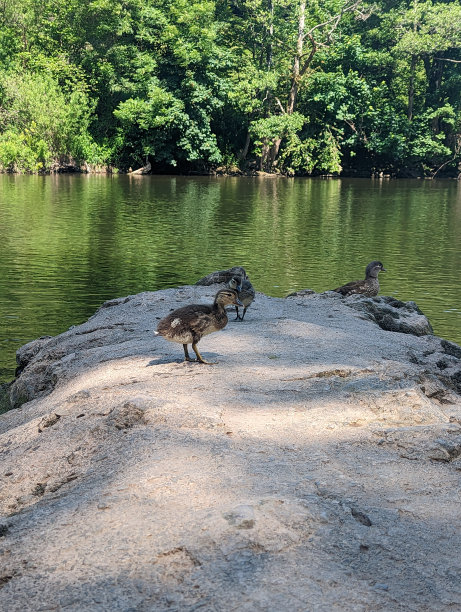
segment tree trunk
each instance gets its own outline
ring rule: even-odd
[[[440,95],[440,91],[442,80],[444,66],[444,62],[435,58],[425,57],[424,60],[424,64],[426,73],[427,83],[425,103],[426,108],[438,108],[441,104]],[[439,117],[434,117],[432,121],[432,127],[435,133],[439,133],[440,131]]]
[[[291,82],[291,86],[288,98],[287,109],[287,114],[293,114],[296,104],[299,86],[300,70],[300,66],[304,43],[305,29],[305,8],[306,4],[304,0],[300,1],[299,11],[298,30],[297,45],[293,65]]]
[[[268,30],[269,41],[266,47],[266,67],[267,71],[271,71],[273,60],[273,13],[274,9],[273,0],[268,0],[268,8],[270,16],[270,22]],[[272,164],[271,148],[265,139],[262,149],[260,161],[260,171],[267,171]],[[266,88],[265,96],[265,100],[270,100],[271,94],[270,90]],[[249,145],[249,139],[248,141],[248,147]]]
[[[243,148],[240,153],[239,158],[241,161],[245,160],[248,153],[250,142],[250,134],[248,129],[247,132],[245,143]]]
[[[260,171],[266,171],[268,167],[268,161],[269,153],[270,149],[266,139],[265,138],[264,143],[262,149],[260,161]]]
[[[273,0],[268,0],[268,8],[270,16],[270,22],[268,34],[269,34],[269,42],[267,46],[266,57],[266,65],[268,70],[272,69],[273,59],[273,35],[274,31],[273,22],[273,15],[274,11]]]
[[[415,78],[416,60],[416,56],[412,56],[411,60],[410,73],[410,81],[408,95],[408,105],[407,116],[410,122],[412,120],[414,100],[414,84]]]
[[[283,139],[277,139],[273,144],[271,148],[270,149],[269,162],[270,160],[270,169],[272,170],[275,165],[276,165],[276,161],[279,151],[282,140]]]

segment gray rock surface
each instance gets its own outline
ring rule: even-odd
[[[461,548],[459,483],[461,467],[461,347],[434,336],[385,331],[344,300],[316,294],[279,299],[257,294],[250,318],[204,338],[199,345],[204,357],[219,361],[212,366],[183,362],[182,348],[153,335],[158,319],[180,305],[211,300],[216,287],[188,286],[151,293],[144,293],[108,302],[88,321],[54,338],[42,338],[23,347],[18,356],[20,375],[8,390],[16,409],[0,416],[0,442],[2,451],[0,507],[0,583],[2,608],[14,612],[47,610],[86,611],[282,611],[452,611],[461,609]]]
[[[390,296],[368,297],[361,295],[352,295],[344,298],[344,303],[351,308],[363,313],[364,317],[376,322],[383,330],[412,334],[418,336],[428,335],[433,333],[432,327],[428,319],[421,311],[415,302],[403,302]],[[332,298],[332,292],[327,292],[328,296]]]

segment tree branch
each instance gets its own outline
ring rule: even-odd
[[[333,29],[329,32],[330,36],[333,30],[337,28],[340,20],[344,13],[349,12],[354,10],[361,4],[362,0],[355,0],[354,2],[348,5],[343,7],[339,13],[333,16],[327,20],[317,25],[312,27],[304,36],[308,37],[316,30],[324,27],[332,23],[336,22]]]
[[[449,163],[455,161],[456,157],[456,153],[455,156],[445,162],[435,170],[431,176],[431,179],[435,178],[436,174],[445,166]]]
[[[283,114],[286,114],[286,112],[278,97],[275,97],[275,100],[282,111]]]
[[[434,57],[434,59],[441,61],[445,61],[455,63],[461,63],[461,60],[456,60],[448,58]]]
[[[312,47],[308,57],[304,62],[302,66],[299,71],[299,76],[303,76],[306,72],[314,56],[317,51],[317,44],[313,37],[308,32],[308,37],[311,43]]]

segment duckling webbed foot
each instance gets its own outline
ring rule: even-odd
[[[197,357],[197,359],[196,361],[201,363],[209,365],[213,365],[217,363],[218,362],[211,362],[204,360],[199,351],[195,343],[194,344],[193,342],[192,347]]]
[[[190,362],[195,362],[196,360],[190,357],[187,344],[183,344],[184,351],[185,357],[185,361]]]

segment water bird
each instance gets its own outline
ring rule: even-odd
[[[231,268],[226,270],[222,270],[211,273],[204,277],[198,280],[195,284],[198,285],[208,286],[213,284],[222,283],[228,283],[234,277],[238,278],[243,279],[247,278],[246,272],[244,268],[240,266],[235,266]]]
[[[214,363],[205,361],[197,348],[197,344],[203,336],[223,329],[228,324],[228,318],[225,309],[227,305],[243,306],[235,289],[220,289],[215,296],[213,304],[193,304],[182,307],[173,311],[159,321],[155,335],[160,335],[169,341],[183,344],[185,361],[195,361],[205,364]],[[188,344],[191,344],[197,359],[191,359],[188,350]]]
[[[253,301],[255,297],[255,291],[248,277],[241,280],[240,290],[238,290],[238,296],[240,300],[244,307],[242,316],[239,315],[239,310],[236,304],[236,313],[237,315],[235,320],[243,321],[245,314],[247,309]]]
[[[339,293],[344,296],[348,296],[356,294],[361,294],[371,298],[379,294],[379,285],[378,276],[379,272],[386,272],[381,261],[373,261],[367,265],[365,272],[365,279],[351,282],[332,290]]]

